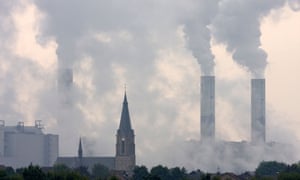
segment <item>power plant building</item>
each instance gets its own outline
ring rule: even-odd
[[[14,168],[19,168],[28,166],[31,163],[43,167],[47,167],[52,166],[55,162],[58,156],[58,135],[50,134],[44,134],[41,127],[40,121],[36,121],[35,126],[25,126],[23,122],[19,122],[17,126],[5,126],[5,122],[1,120],[0,129],[0,165],[10,166]]]

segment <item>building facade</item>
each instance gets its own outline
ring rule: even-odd
[[[48,134],[44,134],[41,127],[40,121],[36,121],[35,126],[24,126],[24,122],[20,122],[15,126],[5,126],[4,121],[1,121],[0,128],[0,165],[10,166],[14,168],[18,168],[27,166],[30,164],[38,165],[42,167],[47,167],[52,166],[55,162],[58,156],[58,135]]]

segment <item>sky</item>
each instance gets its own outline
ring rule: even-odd
[[[152,166],[160,163],[172,166],[177,166],[169,159],[165,158],[171,148],[180,147],[184,141],[200,139],[200,75],[216,75],[216,138],[220,140],[233,141],[250,140],[250,78],[266,78],[267,141],[295,143],[300,139],[299,127],[300,85],[300,50],[300,0],[267,0],[262,2],[258,0],[218,0],[208,1],[202,0],[174,1],[147,0],[143,1],[133,0],[122,1],[118,0],[64,1],[0,0],[0,119],[5,120],[6,125],[14,125],[19,121],[24,121],[26,125],[33,125],[35,120],[42,119],[46,133],[60,134],[60,155],[74,156],[77,152],[79,137],[83,137],[84,155],[95,155],[113,156],[115,152],[115,136],[120,118],[125,84],[127,93],[132,124],[135,131],[137,163]],[[74,83],[69,93],[72,100],[70,107],[58,105],[59,97],[57,90],[57,71],[65,68],[73,69]]]

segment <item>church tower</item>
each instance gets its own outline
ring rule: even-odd
[[[80,137],[78,149],[78,166],[81,167],[82,166],[83,152],[82,148],[81,137]]]
[[[116,141],[117,139],[116,146],[116,151],[115,166],[116,170],[124,171],[129,172],[133,170],[135,166],[135,146],[134,131],[131,126],[131,122],[129,112],[126,91],[125,91],[123,104],[120,122],[119,129],[117,130]]]

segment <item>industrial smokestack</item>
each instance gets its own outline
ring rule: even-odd
[[[204,140],[214,140],[215,136],[215,77],[213,76],[202,76],[201,79],[201,139]]]
[[[251,82],[251,131],[251,141],[254,143],[263,143],[266,141],[265,122],[265,79],[252,79]]]

